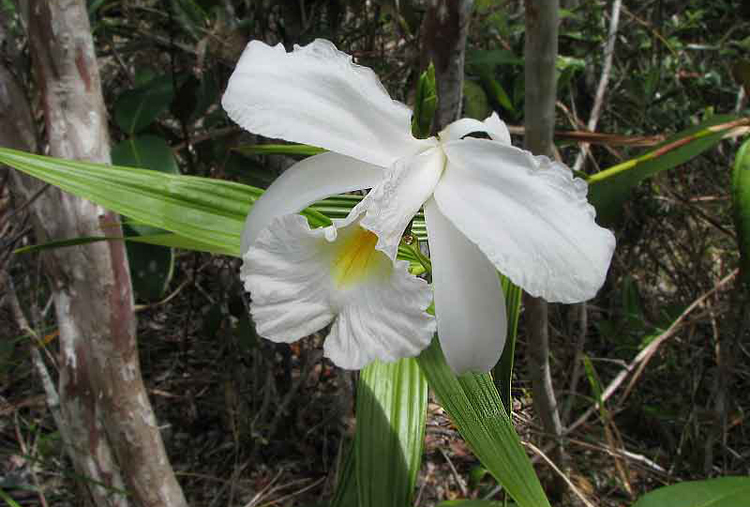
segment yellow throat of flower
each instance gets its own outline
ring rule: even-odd
[[[332,275],[335,285],[339,288],[345,288],[354,284],[379,271],[384,255],[375,249],[377,242],[377,236],[364,228],[358,227],[347,236],[337,250],[332,266]]]

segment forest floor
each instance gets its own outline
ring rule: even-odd
[[[291,345],[276,345],[251,337],[235,276],[237,261],[188,253],[178,256],[170,301],[140,308],[138,313],[141,362],[143,373],[171,460],[191,506],[312,506],[331,497],[344,452],[354,433],[354,389],[357,374],[340,370],[321,357],[320,336]],[[695,406],[694,392],[669,389],[647,373],[626,403],[608,404],[606,412],[595,412],[566,437],[567,474],[575,488],[596,507],[630,506],[640,494],[657,486],[703,476],[703,439],[708,409]],[[26,342],[17,338],[8,351],[6,338],[0,381],[0,487],[22,505],[39,505],[43,496],[49,506],[83,506],[37,377],[31,367]],[[415,506],[431,507],[444,500],[464,498],[503,498],[497,483],[481,466],[437,402],[430,399],[423,463],[418,482]],[[539,453],[550,442],[542,435],[531,404],[530,385],[525,379],[523,321],[518,344],[513,418],[542,479],[549,491],[560,478]],[[714,474],[748,474],[750,442],[741,423],[750,404],[750,389],[743,389],[743,398],[734,399],[727,444],[716,453]],[[1,308],[0,326],[7,338],[20,335],[7,309]],[[583,396],[570,412],[569,423],[593,404]],[[573,490],[566,486],[560,505],[583,505]],[[695,407],[671,418],[652,407]],[[589,344],[588,355],[606,357],[606,342]],[[565,379],[564,360],[553,362],[555,379]],[[652,362],[648,369],[665,370],[666,355]],[[48,358],[55,359],[55,334],[49,335]],[[558,332],[551,333],[555,341],[567,340]],[[552,350],[565,350],[565,343],[555,343]]]

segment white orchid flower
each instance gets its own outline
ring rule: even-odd
[[[222,104],[231,118],[247,130],[264,136],[322,147],[331,151],[304,160],[283,173],[256,203],[248,217],[242,239],[244,281],[254,300],[251,307],[259,334],[276,341],[292,341],[334,323],[325,345],[327,354],[338,366],[358,368],[375,358],[389,360],[415,355],[429,344],[433,327],[425,312],[430,296],[421,280],[410,276],[403,261],[395,260],[402,233],[419,208],[424,207],[430,249],[437,330],[446,359],[455,372],[489,371],[501,356],[507,328],[504,300],[497,269],[534,296],[568,304],[592,298],[604,282],[616,241],[611,232],[596,225],[594,208],[586,201],[587,186],[564,165],[511,146],[508,130],[495,113],[484,122],[465,118],[449,125],[435,138],[419,140],[411,136],[410,109],[390,97],[372,70],[353,64],[352,59],[323,39],[287,53],[281,45],[271,47],[255,40],[248,45],[230,79]],[[310,230],[304,218],[293,215],[323,197],[366,188],[373,189],[346,219],[322,230]],[[470,133],[484,133],[490,139],[464,138]]]

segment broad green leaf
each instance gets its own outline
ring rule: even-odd
[[[502,400],[504,406],[508,408],[508,413],[512,412],[511,386],[512,382],[512,375],[519,317],[520,313],[522,296],[523,292],[521,288],[512,283],[506,276],[500,275],[502,285],[505,297],[507,320],[508,324],[506,342],[502,355],[499,362],[493,370],[494,380]]]
[[[234,148],[234,150],[245,155],[270,155],[274,154],[291,155],[304,155],[308,156],[322,153],[326,151],[322,148],[301,144],[254,144],[250,145],[245,145]]]
[[[750,504],[750,477],[725,477],[708,480],[684,482],[660,488],[643,495],[632,507],[743,507]]]
[[[172,277],[174,265],[174,254],[172,249],[146,243],[134,243],[130,242],[126,245],[134,291],[138,298],[151,301],[161,298]],[[179,169],[172,150],[162,138],[151,135],[143,135],[124,140],[114,146],[111,152],[112,162],[117,165],[137,167],[172,174],[179,174]],[[123,224],[123,231],[126,235],[135,234],[155,235],[165,232],[156,228],[134,224]]]
[[[464,82],[463,95],[464,93],[464,105],[463,116],[476,119],[482,121],[488,117],[492,112],[487,95],[481,85],[473,81],[466,79]]]
[[[750,287],[750,139],[748,139],[741,146],[736,156],[732,176],[732,188],[733,210],[735,226],[737,232],[739,248],[741,257],[740,264],[741,278],[744,284]]]
[[[497,501],[477,500],[454,500],[450,501],[445,501],[438,504],[437,507],[513,507],[515,504],[507,504],[507,505]]]
[[[429,137],[431,133],[434,114],[436,110],[438,98],[436,88],[435,71],[434,66],[431,62],[429,67],[421,74],[417,89],[415,101],[416,105],[412,121],[412,134],[416,137],[421,139]]]
[[[135,167],[153,170],[171,174],[179,174],[179,169],[172,150],[163,138],[152,135],[142,135],[126,139],[115,145],[110,152],[113,164],[120,166]]]
[[[165,292],[172,278],[174,269],[174,253],[171,248],[140,242],[128,242],[126,246],[133,289],[138,300],[155,301],[161,298]]]
[[[418,357],[418,361],[431,387],[463,437],[483,464],[521,507],[549,507],[549,503],[527,456],[508,416],[490,375],[467,374],[457,378],[446,363],[437,339]]]
[[[589,200],[597,210],[598,221],[604,225],[612,224],[619,215],[620,209],[631,189],[641,181],[662,171],[681,165],[714,146],[737,127],[750,123],[747,119],[739,120],[734,115],[715,116],[699,125],[681,132],[666,141],[650,152],[612,167],[589,177]]]
[[[115,121],[122,130],[129,134],[133,134],[143,129],[152,123],[158,116],[169,108],[174,94],[173,83],[171,74],[165,74],[154,79],[143,85],[125,92],[119,96],[115,103],[114,110]]]
[[[373,362],[361,371],[357,394],[357,426],[355,438],[356,473],[359,501],[359,507],[406,506],[411,505],[417,477],[421,462],[427,404],[427,383],[415,359],[402,359],[393,363]]]

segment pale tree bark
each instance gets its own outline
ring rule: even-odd
[[[433,125],[433,130],[438,131],[451,122],[459,118],[462,110],[466,40],[473,0],[429,0],[428,7],[422,27],[422,60],[425,68],[431,62],[435,65],[438,105]]]
[[[61,431],[70,443],[69,451],[77,473],[84,477],[91,503],[100,506],[182,507],[187,505],[170,465],[142,380],[138,357],[132,290],[124,242],[111,241],[52,250],[44,255],[45,270],[50,282],[57,315],[61,350],[59,388],[63,427]],[[28,23],[30,47],[36,81],[41,95],[50,154],[57,157],[106,163],[110,162],[107,120],[85,2],[81,0],[29,0],[20,2]],[[121,235],[118,217],[90,202],[50,188],[31,205],[39,241],[85,236]],[[18,190],[27,198],[35,194],[40,185],[26,178],[18,178]]]
[[[525,147],[535,154],[553,156],[553,135],[555,123],[556,71],[555,66],[558,49],[559,0],[525,0],[525,18],[526,22],[525,49]],[[544,431],[556,441],[554,459],[561,469],[564,465],[564,453],[561,422],[550,373],[549,354],[548,304],[543,300],[526,295],[524,299],[528,341],[527,356],[532,384],[534,406],[542,421]],[[556,496],[560,496],[565,486],[560,480],[552,493]]]

